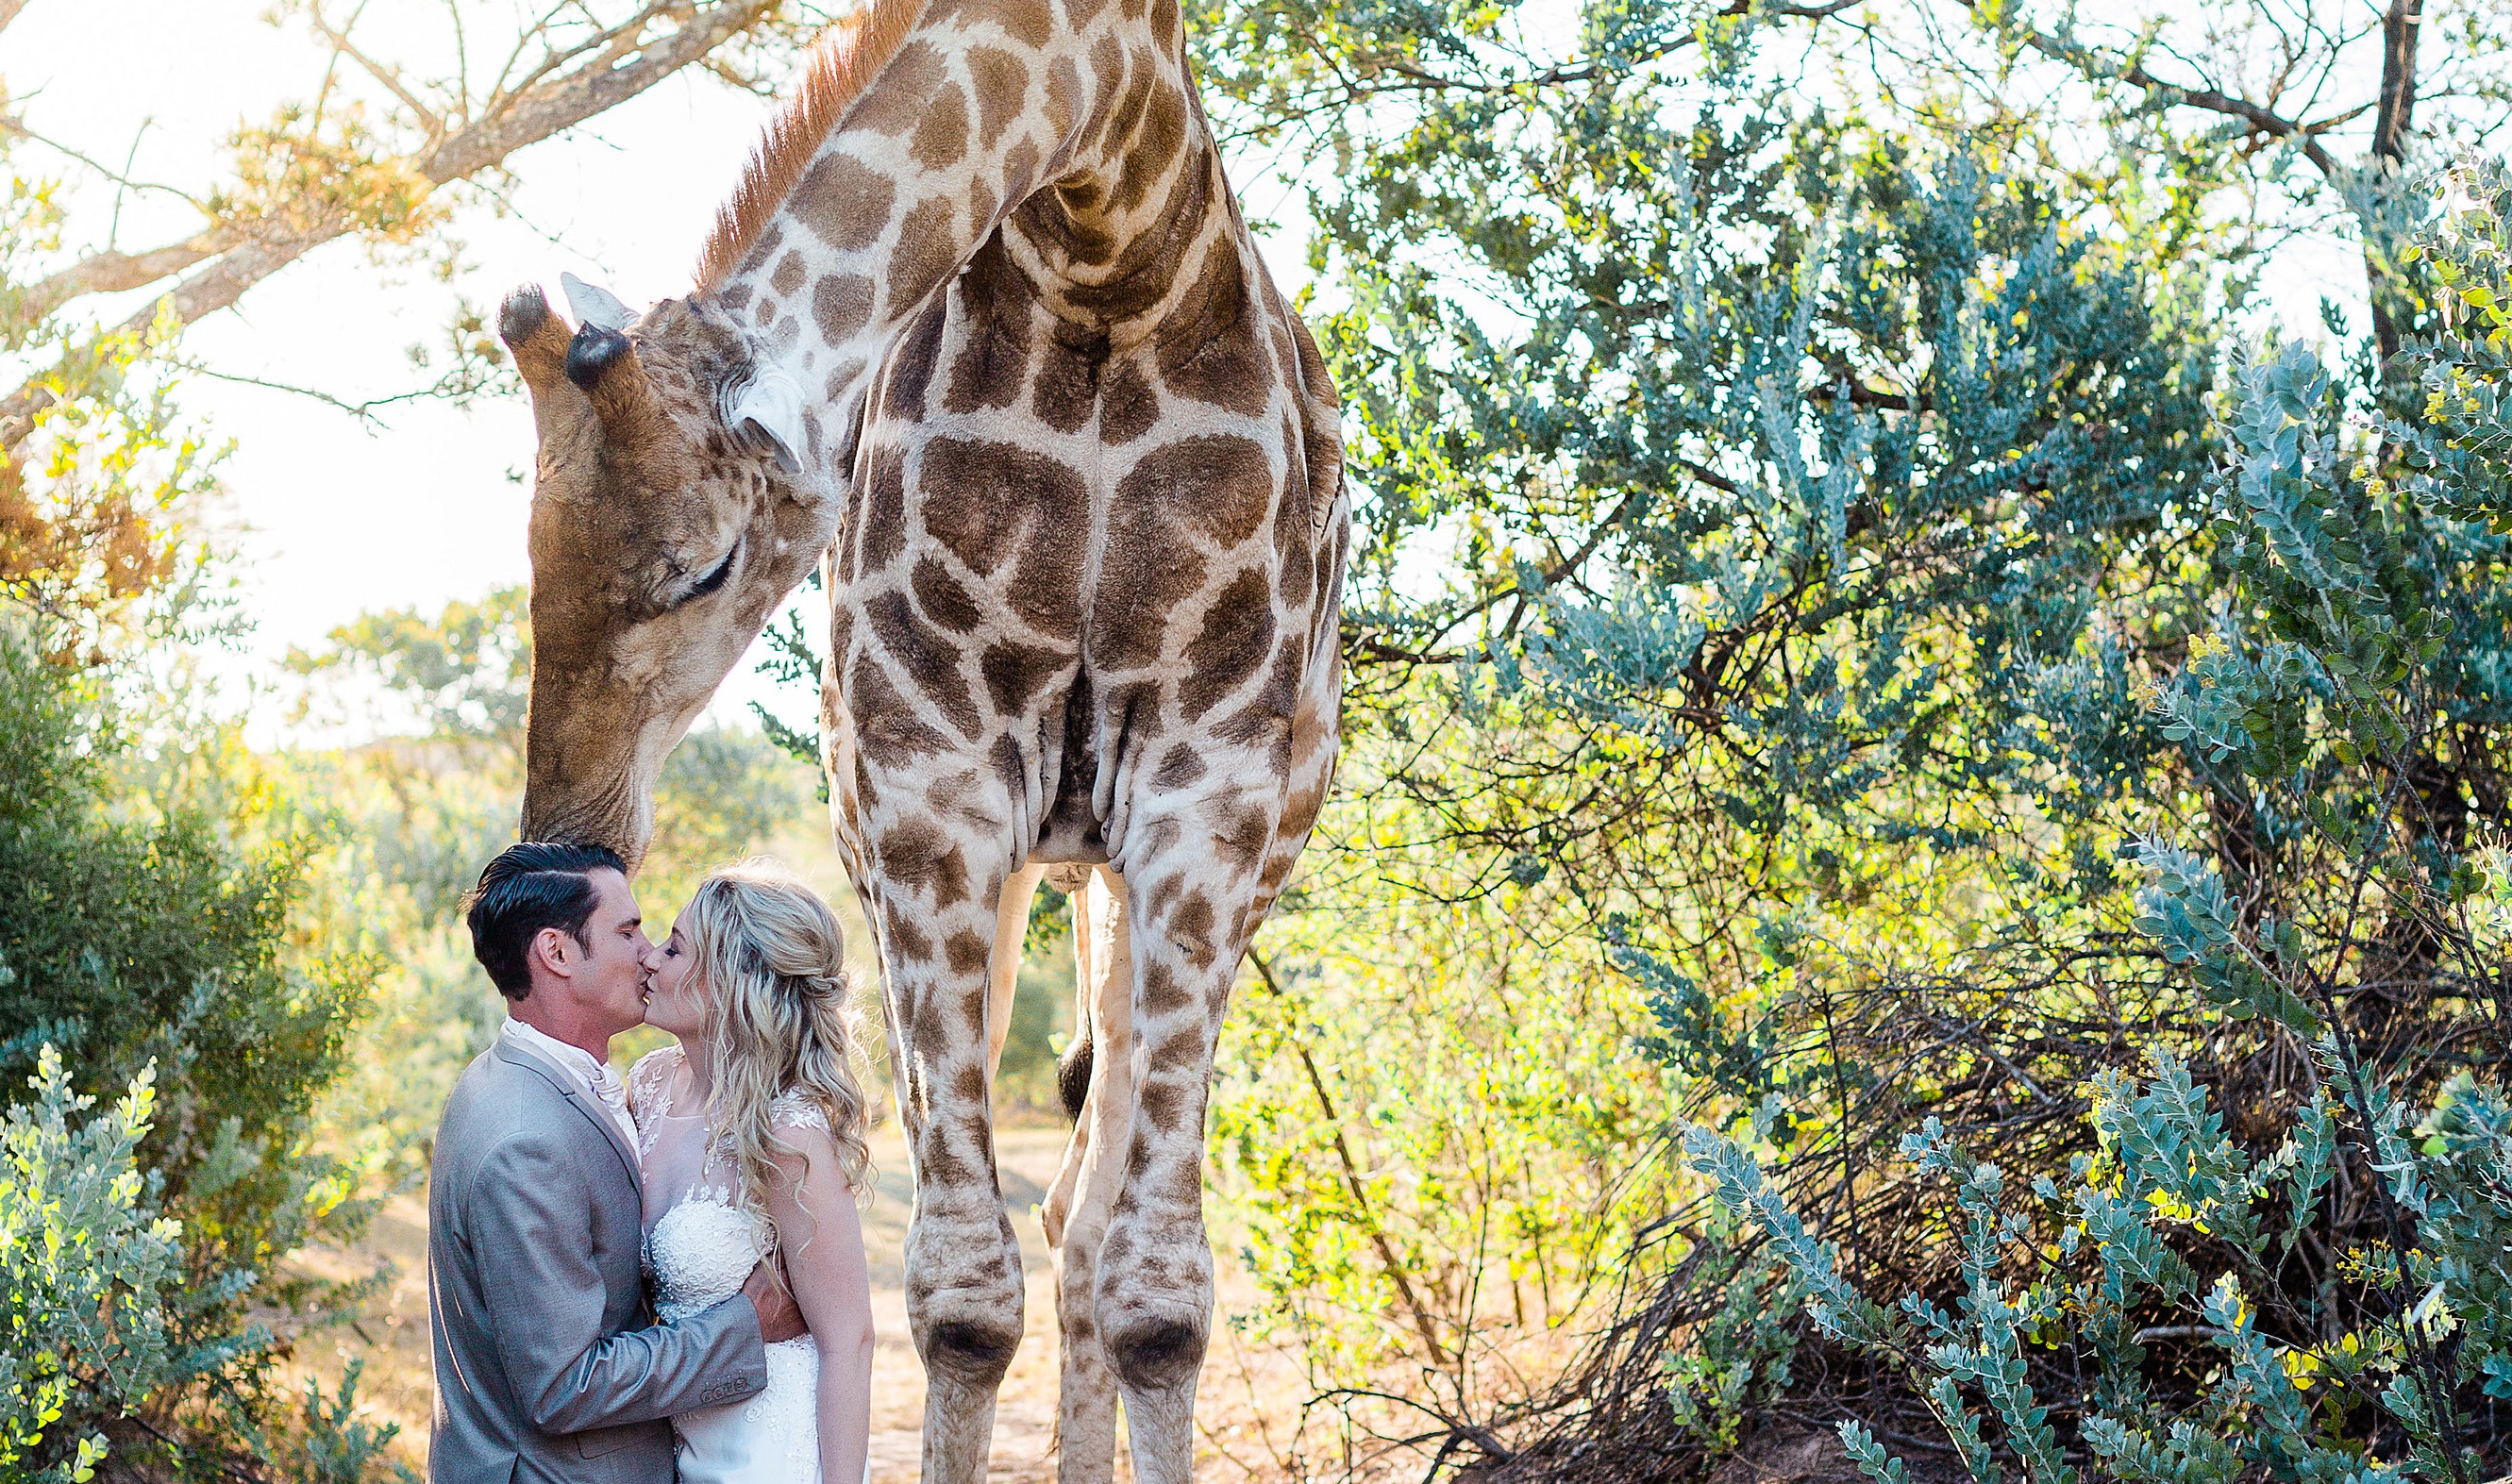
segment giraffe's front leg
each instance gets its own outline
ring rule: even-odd
[[[928,1484],[977,1484],[987,1473],[997,1390],[1017,1350],[1023,1330],[1024,1289],[1019,1248],[1000,1194],[990,1117],[990,966],[1005,886],[1017,883],[1001,830],[966,817],[920,810],[890,820],[866,820],[864,869],[879,922],[905,1131],[912,1154],[917,1195],[904,1254],[910,1329],[927,1377],[922,1472]]]
[[[1059,1484],[1105,1484],[1114,1474],[1118,1384],[1096,1325],[1098,1256],[1123,1172],[1122,1152],[1129,1143],[1134,1100],[1134,1053],[1131,1030],[1132,963],[1121,878],[1100,866],[1073,898],[1076,957],[1091,1048],[1090,1086],[1062,1169],[1041,1214],[1056,1254],[1059,1332],[1062,1342],[1057,1437]]]
[[[1123,1150],[1109,1147],[1103,1158],[1121,1165],[1117,1196],[1099,1252],[1096,1326],[1122,1397],[1137,1477],[1147,1484],[1186,1484],[1191,1477],[1194,1398],[1209,1333],[1214,1273],[1201,1206],[1204,1122],[1215,1044],[1235,973],[1258,918],[1259,872],[1279,806],[1209,798],[1198,806],[1175,808],[1171,827],[1138,812],[1130,828],[1170,842],[1151,860],[1128,860],[1126,899],[1135,970],[1132,1014],[1138,1074]]]

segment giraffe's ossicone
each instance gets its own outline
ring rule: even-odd
[[[1350,530],[1335,394],[1313,339],[1270,280],[1231,191],[1187,66],[1176,0],[873,0],[826,37],[707,244],[694,290],[635,316],[602,292],[571,283],[572,330],[530,289],[508,299],[501,328],[532,395],[539,446],[532,524],[534,656],[524,833],[645,849],[660,762],[809,565],[821,561],[831,606],[823,730],[837,838],[879,943],[898,1101],[919,1192],[907,1249],[910,1323],[928,1375],[924,1476],[966,1484],[985,1476],[996,1389],[1022,1337],[1021,1263],[995,1176],[989,1099],[1031,893],[1046,871],[1075,892],[1081,1020],[1092,1049],[1072,1147],[1043,1215],[1058,1255],[1062,1478],[1111,1477],[1120,1395],[1138,1477],[1172,1482],[1191,1476],[1194,1392],[1211,1318],[1211,1263],[1201,1219],[1201,1161],[1207,1084],[1228,993],[1252,935],[1283,886],[1327,789],[1337,744],[1339,598]]]

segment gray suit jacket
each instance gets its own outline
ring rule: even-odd
[[[503,1038],[470,1064],[446,1106],[432,1155],[429,1196],[429,1270],[436,1398],[428,1472],[442,1484],[670,1484],[674,1474],[670,1415],[748,1397],[765,1387],[765,1360],[756,1308],[739,1295],[675,1323],[652,1325],[641,1272],[642,1217],[637,1159],[608,1115],[554,1065]]]

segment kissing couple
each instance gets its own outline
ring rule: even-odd
[[[827,904],[796,875],[757,860],[710,874],[657,945],[648,939],[620,856],[603,846],[526,841],[503,850],[483,871],[466,910],[476,957],[506,999],[507,1017],[493,1044],[469,1065],[447,1104],[430,1158],[429,1279],[436,1393],[428,1473],[443,1484],[586,1483],[804,1484],[866,1478],[873,1325],[858,1201],[869,1192],[866,1100],[851,1071],[843,930]],[[608,1064],[610,1038],[643,1023],[678,1037],[638,1062],[623,1084]]]

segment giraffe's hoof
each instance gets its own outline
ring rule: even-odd
[[[1130,1390],[1158,1391],[1193,1384],[1203,1359],[1207,1339],[1204,1327],[1176,1318],[1145,1313],[1108,1331],[1106,1342],[1109,1356],[1121,1381]]]

